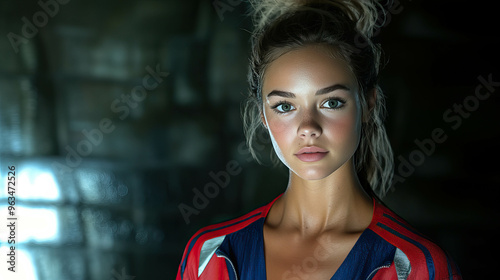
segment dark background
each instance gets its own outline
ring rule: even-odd
[[[0,218],[7,224],[7,166],[16,166],[17,246],[18,272],[7,272],[7,229],[0,226],[0,279],[129,279],[174,279],[187,240],[201,227],[240,215],[268,202],[285,189],[287,171],[259,165],[249,158],[245,145],[239,108],[247,90],[246,75],[248,58],[250,21],[245,15],[247,4],[233,1],[88,0],[40,1],[52,4],[47,11],[36,1],[0,0],[0,175],[2,187],[0,194]],[[457,261],[466,279],[485,279],[497,265],[498,199],[499,117],[498,86],[490,88],[493,92],[482,101],[474,97],[476,87],[481,84],[478,76],[500,83],[498,22],[496,10],[488,1],[400,1],[396,3],[376,38],[383,46],[388,63],[381,75],[381,85],[387,96],[388,115],[386,125],[395,154],[396,174],[404,178],[384,200],[390,207],[449,252]],[[209,173],[228,172],[228,163],[237,166],[225,188],[221,188],[185,221],[178,207],[193,207],[195,192],[216,181]],[[428,156],[416,142],[432,138],[435,129],[442,131],[447,139],[429,146]],[[149,89],[130,100],[143,83],[146,76]],[[151,80],[147,67],[162,74]],[[228,8],[218,14],[214,4]],[[464,113],[455,111],[460,104]]]

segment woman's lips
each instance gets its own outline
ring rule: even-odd
[[[307,162],[313,162],[318,161],[325,157],[328,152],[327,150],[318,147],[312,146],[308,147],[305,147],[299,150],[295,155],[298,158],[302,161]]]

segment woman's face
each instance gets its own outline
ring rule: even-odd
[[[346,62],[332,57],[332,51],[324,46],[312,45],[293,50],[281,56],[270,64],[265,72],[262,91],[263,109],[262,119],[270,134],[274,149],[282,162],[291,170],[301,178],[309,180],[315,180],[324,178],[328,176],[351,160],[359,144],[361,128],[361,108],[358,96],[358,88],[354,75],[350,70]]]

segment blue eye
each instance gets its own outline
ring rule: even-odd
[[[329,109],[338,109],[344,106],[345,102],[345,101],[337,99],[329,99],[322,105],[325,107]]]
[[[289,103],[283,102],[273,106],[273,108],[274,110],[279,113],[286,113],[295,109],[295,107]]]

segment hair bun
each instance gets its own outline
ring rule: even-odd
[[[252,15],[255,28],[255,32],[258,32],[281,16],[299,9],[303,7],[307,7],[316,4],[328,6],[336,10],[340,10],[350,19],[355,22],[357,31],[366,37],[371,38],[375,29],[379,27],[377,23],[379,12],[383,14],[384,10],[381,4],[372,0],[248,0],[253,8]]]

